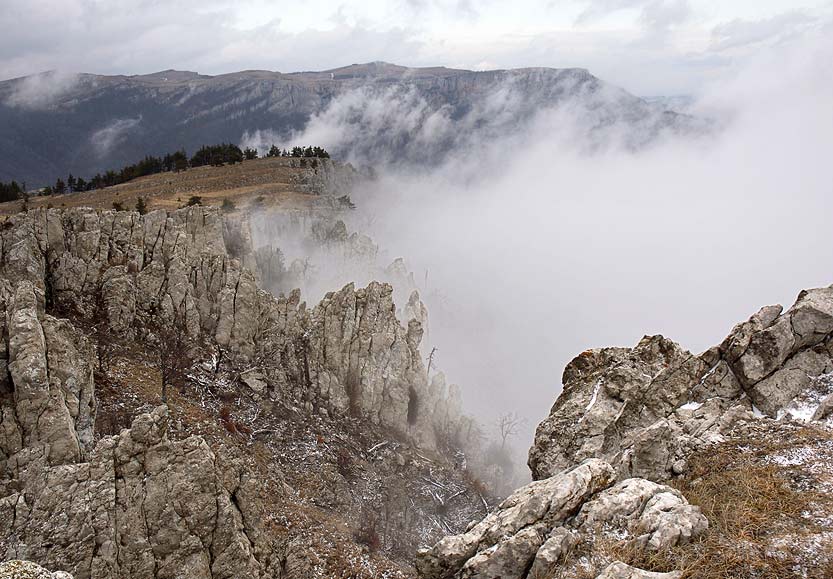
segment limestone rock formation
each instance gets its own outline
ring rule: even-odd
[[[5,311],[7,322],[3,324],[8,344],[7,364],[8,376],[4,381],[2,389],[5,395],[0,400],[2,419],[0,431],[0,472],[8,459],[24,448],[42,447],[48,464],[63,464],[79,461],[92,446],[95,415],[95,403],[92,371],[93,357],[92,348],[82,334],[66,321],[47,316],[39,316],[38,309],[39,292],[31,282],[25,281],[18,283],[15,291],[0,291],[0,308]]]
[[[313,159],[290,159],[294,166],[298,166],[305,169],[301,174],[297,176],[296,181],[299,190],[320,195],[339,196],[348,194],[354,189],[356,183],[363,177],[351,165],[338,163],[328,158],[317,158]]]
[[[241,512],[241,504],[250,504],[239,497],[249,491],[240,471],[221,472],[216,466],[217,458],[202,439],[195,436],[175,443],[167,439],[167,410],[161,406],[151,413],[138,416],[130,429],[117,436],[102,438],[85,461],[50,467],[47,455],[39,448],[28,448],[18,454],[8,468],[11,480],[7,487],[17,489],[0,498],[0,520],[7,531],[0,541],[3,557],[36,560],[50,567],[68,570],[78,579],[132,577],[188,577],[201,578],[246,576],[261,577],[275,564],[269,559],[281,551],[257,543],[262,542],[257,512]]]
[[[818,398],[810,410],[803,410],[808,420],[817,410],[824,413],[819,399],[831,393],[816,387],[821,379],[833,371],[833,287],[802,291],[794,306],[782,314],[782,306],[767,306],[736,327],[721,344],[696,357],[662,336],[645,337],[635,348],[607,348],[583,352],[566,367],[563,378],[564,390],[547,417],[539,426],[528,460],[535,479],[546,477],[590,457],[600,457],[613,463],[620,478],[639,476],[660,480],[685,471],[685,456],[695,449],[720,440],[742,420],[751,420],[758,409],[774,418],[789,412],[799,396],[815,388]]]
[[[617,559],[605,541],[642,552],[661,552],[690,542],[708,530],[708,519],[679,492],[662,482],[686,473],[690,457],[742,435],[753,441],[764,433],[775,440],[761,442],[777,448],[781,433],[775,420],[784,417],[804,422],[828,420],[833,401],[833,286],[803,291],[790,309],[769,305],[735,327],[722,343],[696,357],[662,336],[646,336],[634,348],[606,348],[582,352],[564,370],[562,392],[548,416],[539,426],[528,459],[535,481],[516,492],[493,513],[461,535],[449,537],[419,553],[418,569],[426,579],[567,577],[597,575],[597,579],[680,579],[682,572],[657,573],[633,567]],[[766,465],[797,465],[809,460],[813,473],[789,473],[790,477],[827,488],[831,479],[824,461],[831,431],[822,429],[806,439],[820,441],[819,450],[799,445],[784,456],[777,452],[756,458]],[[830,521],[823,496],[803,513],[799,526],[806,526],[808,520]],[[793,540],[788,533],[763,546],[750,544],[748,549],[763,549],[765,560],[776,548]],[[798,576],[822,560],[812,549],[796,563]],[[812,538],[821,552],[829,547],[829,525],[824,523]]]
[[[657,550],[685,543],[701,534],[707,527],[706,518],[674,489],[642,479],[630,479],[613,486],[614,472],[610,465],[598,459],[589,459],[578,466],[549,478],[531,483],[512,494],[495,511],[462,535],[447,537],[431,548],[419,551],[417,565],[422,576],[428,579],[510,579],[534,579],[551,576],[561,566],[566,554],[576,545],[594,542],[606,534],[631,537],[635,545]]]
[[[280,468],[241,452],[239,438],[230,443],[180,430],[171,437],[166,406],[135,414],[109,437],[95,431],[97,353],[112,340],[146,345],[159,326],[180,324],[212,361],[215,381],[222,365],[222,382],[216,389],[240,389],[256,418],[263,411],[273,429],[283,412],[304,418],[300,427],[323,447],[334,423],[369,424],[368,433],[395,438],[365,454],[362,440],[344,441],[365,462],[390,453],[394,481],[397,465],[418,472],[400,453],[436,450],[437,440],[461,422],[459,392],[436,380],[429,385],[420,350],[422,323],[414,318],[403,325],[396,316],[392,286],[375,282],[357,290],[351,283],[308,310],[297,291],[276,297],[258,286],[260,255],[252,249],[248,224],[228,222],[215,210],[196,207],[169,213],[98,212],[86,209],[32,211],[11,217],[0,230],[0,353],[6,366],[0,381],[0,557],[29,560],[74,574],[75,579],[284,577],[288,579],[327,575],[330,561],[348,557],[331,539],[349,535],[349,528],[306,533],[295,529],[280,509],[300,499],[284,484]],[[206,424],[204,400],[194,400],[193,424]],[[355,458],[347,457],[335,475],[344,485]],[[224,436],[241,435],[236,423],[225,422]],[[264,442],[260,437],[248,430],[247,443]],[[389,500],[375,495],[364,502]]]
[[[258,277],[272,279],[276,251],[254,251],[249,223],[226,219],[214,208],[193,207],[169,213],[161,210],[146,214],[86,209],[50,209],[22,213],[9,218],[0,232],[0,275],[13,284],[29,282],[27,317],[46,308],[93,320],[103,317],[116,336],[132,337],[140,333],[150,320],[167,324],[184,324],[191,336],[202,338],[248,369],[257,370],[266,386],[263,395],[278,399],[294,398],[311,410],[334,416],[354,412],[432,446],[436,421],[425,409],[434,408],[419,350],[425,309],[415,296],[408,309],[421,317],[403,327],[396,316],[391,287],[375,282],[358,291],[351,285],[327,295],[317,307],[309,311],[296,291],[279,298],[258,287]],[[314,226],[330,236],[347,235],[343,222]],[[24,372],[12,365],[13,381],[20,384],[18,396],[28,396]],[[78,435],[90,439],[89,425],[82,414]],[[80,450],[55,451],[78,455]],[[26,425],[28,437],[35,427]],[[48,322],[45,332],[58,323]],[[27,373],[35,372],[26,361]]]

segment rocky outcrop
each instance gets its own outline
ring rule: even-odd
[[[173,212],[155,211],[142,216],[135,212],[99,211],[81,208],[68,210],[49,209],[17,214],[6,221],[0,236],[2,251],[0,274],[14,283],[29,280],[40,292],[42,309],[45,301],[51,309],[85,317],[105,316],[114,333],[128,334],[134,330],[137,323],[150,315],[158,315],[170,320],[180,316],[191,333],[209,336],[220,345],[242,355],[251,355],[254,347],[252,332],[256,286],[254,275],[228,254],[225,243],[223,222],[218,211],[196,208]]]
[[[291,158],[289,160],[293,167],[304,169],[297,175],[293,179],[299,191],[320,195],[334,196],[349,195],[355,188],[356,183],[363,178],[349,163],[343,164],[336,162],[329,158],[303,158],[299,159]]]
[[[225,472],[217,467],[217,457],[199,436],[172,443],[167,437],[167,410],[161,406],[151,413],[138,416],[130,429],[117,436],[100,439],[86,461],[52,467],[42,448],[26,448],[13,457],[8,468],[12,477],[5,485],[8,492],[0,500],[0,521],[6,531],[0,541],[3,557],[35,560],[46,566],[70,571],[77,579],[187,577],[197,578],[274,576],[278,549],[264,545],[257,511],[241,511],[241,505],[257,504],[244,498],[253,489],[240,469],[226,463]]]
[[[146,214],[85,209],[47,209],[18,214],[6,221],[0,233],[0,275],[14,284],[29,283],[28,320],[35,309],[60,312],[92,321],[105,320],[114,335],[129,338],[141,333],[148,322],[185,325],[189,334],[213,344],[263,384],[262,395],[288,401],[332,417],[354,413],[432,446],[436,423],[431,414],[444,393],[430,391],[419,351],[425,310],[416,296],[409,303],[409,312],[420,315],[404,327],[396,317],[390,285],[375,283],[357,291],[352,285],[327,295],[315,309],[308,310],[296,291],[278,298],[258,287],[258,277],[272,282],[279,258],[275,250],[253,251],[250,224],[225,218],[215,209],[195,207],[168,213],[160,210]],[[25,361],[25,372],[10,366],[17,396],[28,396],[27,375],[39,370]],[[343,223],[313,226],[322,235],[347,235]],[[17,340],[36,345],[38,338],[25,336],[19,330]],[[26,436],[33,436],[34,426],[26,425]],[[78,457],[81,450],[60,450]],[[59,322],[49,322],[44,329],[49,330]],[[78,434],[89,439],[88,430]]]
[[[422,337],[422,325],[414,319],[405,330],[396,318],[391,285],[373,283],[365,289],[354,290],[352,284],[337,292],[328,294],[312,312],[309,335],[310,356],[306,362],[315,391],[331,410],[341,413],[369,417],[377,423],[389,425],[406,425],[406,430],[430,434],[431,419],[429,412],[427,376],[422,364],[419,347]]]
[[[642,479],[629,479],[612,486],[614,472],[610,465],[597,459],[589,459],[580,465],[547,479],[534,482],[516,491],[491,514],[463,534],[445,538],[431,548],[419,551],[417,565],[422,576],[428,579],[521,579],[553,576],[557,570],[565,571],[562,564],[568,553],[579,546],[601,540],[605,535],[630,538],[635,545],[656,550],[683,544],[701,534],[707,527],[706,518],[674,489]]]
[[[739,421],[752,419],[759,410],[774,418],[789,412],[801,395],[815,388],[817,395],[812,409],[804,408],[807,420],[814,415],[823,396],[831,394],[818,387],[820,379],[833,371],[833,287],[802,291],[794,306],[782,314],[782,306],[767,306],[736,327],[721,344],[696,357],[662,336],[645,337],[635,348],[607,348],[583,352],[568,365],[563,374],[564,391],[539,427],[528,459],[534,478],[544,478],[589,457],[600,457],[613,463],[620,478],[639,476],[660,480],[685,471],[685,457],[694,450],[721,440]]]
[[[69,323],[50,316],[38,316],[39,292],[31,282],[19,282],[13,292],[6,286],[0,293],[0,306],[5,312],[4,334],[8,341],[7,365],[8,376],[4,381],[5,398],[0,399],[0,472],[8,459],[24,448],[42,448],[47,462],[56,465],[79,461],[92,446],[95,415],[95,402],[92,370],[93,351],[86,338]]]
[[[808,388],[813,380],[833,370],[831,338],[833,331],[833,287],[802,291],[794,305],[781,315],[775,315],[781,306],[772,306],[763,309],[745,323],[737,326],[718,349],[754,404],[764,412],[773,417],[800,393]]]
[[[35,211],[13,217],[0,228],[0,330],[5,368],[0,381],[0,558],[26,559],[73,574],[76,579],[142,579],[327,576],[336,557],[323,554],[323,547],[347,560],[343,541],[355,548],[349,529],[300,532],[280,513],[293,512],[279,468],[259,455],[257,465],[240,454],[237,425],[220,418],[223,434],[213,437],[169,435],[166,407],[132,416],[131,426],[110,437],[94,433],[96,351],[92,339],[143,343],[158,325],[182,324],[207,356],[212,354],[218,388],[242,388],[253,417],[269,413],[269,427],[247,441],[265,443],[284,412],[300,418],[315,445],[328,444],[321,432],[335,431],[337,423],[373,424],[373,436],[398,434],[414,453],[437,448],[438,434],[448,437],[460,420],[459,392],[436,380],[429,384],[419,349],[423,328],[416,318],[404,325],[397,319],[391,286],[375,282],[357,290],[351,283],[308,310],[297,291],[276,297],[257,286],[258,277],[246,264],[258,263],[246,224],[225,222],[215,210],[195,208],[169,213],[96,212],[88,209]],[[342,484],[352,461],[348,455],[338,472]],[[366,448],[352,440],[346,443],[362,455]],[[192,423],[204,424],[204,405]],[[356,504],[381,500],[377,495]],[[265,481],[252,473],[269,473]]]
[[[794,305],[784,313],[781,306],[768,306],[734,328],[722,344],[695,356],[663,336],[646,336],[634,348],[607,348],[585,351],[568,364],[563,376],[563,391],[546,419],[538,427],[528,460],[536,481],[514,493],[491,514],[464,534],[446,538],[419,553],[418,569],[427,579],[512,578],[595,576],[599,579],[680,579],[682,572],[656,573],[633,567],[615,558],[625,544],[625,554],[659,552],[688,543],[708,530],[708,520],[678,491],[662,482],[687,472],[687,458],[742,434],[750,441],[760,434],[757,424],[765,423],[774,449],[779,435],[773,419],[785,417],[807,421],[828,419],[833,397],[833,287],[802,291]],[[766,465],[799,464],[810,455],[819,480],[825,481],[823,452],[798,448],[788,459],[776,453],[761,459]],[[807,517],[829,520],[822,503],[820,513],[805,513]],[[788,536],[775,538],[769,546],[793,540]],[[823,528],[813,539],[827,545]],[[809,569],[804,559],[796,568]],[[827,445],[829,436],[817,435]]]

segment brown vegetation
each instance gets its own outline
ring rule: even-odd
[[[603,549],[610,557],[647,570],[660,571],[683,570],[683,579],[785,579],[789,578],[828,579],[833,576],[833,543],[830,539],[831,523],[829,515],[833,510],[833,496],[818,489],[831,481],[807,479],[814,469],[773,460],[773,457],[817,451],[820,462],[829,466],[833,447],[833,435],[829,430],[805,427],[783,435],[774,434],[735,439],[694,455],[691,459],[689,473],[674,484],[690,502],[699,506],[709,521],[710,528],[699,541],[662,552],[651,552],[635,547],[631,541],[610,541]],[[813,517],[814,513],[825,513],[828,519]]]
[[[279,207],[283,209],[304,209],[314,206],[320,197],[305,191],[298,184],[301,174],[306,170],[294,165],[298,159],[284,158],[262,158],[220,167],[205,166],[192,168],[181,172],[167,172],[141,177],[119,185],[102,189],[48,196],[36,196],[28,198],[27,204],[29,209],[48,206],[61,207],[92,207],[102,209],[110,209],[116,206],[126,209],[136,209],[141,212],[157,209],[177,209],[193,197],[200,197],[203,205],[221,206],[228,200],[223,209],[230,213],[234,208],[261,207]],[[0,202],[0,214],[14,214],[22,209],[23,201]]]

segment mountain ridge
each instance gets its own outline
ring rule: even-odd
[[[332,151],[339,156],[377,161],[380,150],[390,156],[382,161],[413,163],[425,166],[436,163],[445,153],[492,135],[518,131],[539,112],[571,100],[593,112],[590,129],[621,122],[632,128],[638,139],[650,138],[664,129],[685,126],[686,120],[608,83],[581,69],[534,68],[485,71],[469,71],[439,67],[411,68],[385,63],[364,63],[323,71],[284,73],[268,71],[243,71],[214,76],[188,71],[169,70],[134,76],[47,73],[0,82],[0,124],[6,128],[0,136],[0,181],[24,181],[30,186],[43,186],[69,174],[88,175],[129,164],[149,154],[159,154],[183,148],[191,152],[202,145],[223,142],[240,143],[244,136],[264,132],[273,140],[288,142],[305,129],[312,118],[335,109],[345,113],[332,121],[342,124],[347,139]],[[410,129],[395,125],[413,114],[419,126],[432,126],[431,119],[442,118],[447,130],[426,144]],[[401,112],[383,119],[388,125],[374,126],[380,111],[390,111],[400,106]]]
[[[106,74],[87,72],[62,72],[55,70],[48,70],[0,80],[0,86],[9,83],[18,82],[37,77],[60,74],[74,76],[98,78],[143,79],[160,78],[164,75],[180,75],[195,79],[208,80],[244,74],[266,74],[284,77],[301,78],[307,76],[316,76],[334,73],[365,72],[365,76],[371,76],[374,71],[378,72],[377,76],[392,72],[403,74],[412,73],[420,73],[424,75],[438,75],[449,76],[457,74],[477,74],[534,71],[579,71],[590,74],[589,68],[581,67],[529,67],[482,69],[471,69],[447,67],[442,65],[415,67],[405,66],[384,61],[372,61],[363,63],[357,63],[321,70],[304,70],[288,72],[265,69],[248,69],[212,74],[206,74],[196,71],[172,68],[147,73],[127,74]]]

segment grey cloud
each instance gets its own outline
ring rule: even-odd
[[[30,109],[49,109],[63,96],[72,90],[79,83],[79,76],[75,74],[52,71],[26,77],[15,83],[5,102],[8,106]]]
[[[669,30],[686,22],[692,17],[693,13],[689,0],[589,0],[586,7],[579,15],[576,20],[577,25],[588,25],[611,14],[626,10],[639,10],[639,16],[638,21],[642,28],[644,35],[653,41],[664,36]],[[640,44],[646,44],[643,40]]]
[[[588,0],[584,3],[588,6],[577,17],[576,24],[585,25],[604,17],[609,14],[623,10],[640,7],[650,0]]]
[[[662,35],[675,26],[682,24],[690,19],[693,12],[688,0],[590,0],[585,8],[579,15],[576,21],[576,25],[586,25],[592,23],[613,13],[631,9],[640,11],[639,20],[645,34],[652,36]]]
[[[128,132],[136,128],[141,123],[141,116],[134,118],[129,118],[115,119],[102,128],[95,131],[90,137],[90,141],[99,155],[103,155],[123,141],[126,137]]]
[[[798,11],[791,11],[766,19],[753,21],[745,20],[735,20],[719,25],[712,30],[712,49],[716,51],[722,51],[755,45],[765,42],[776,42],[787,38],[791,38],[817,23],[816,19],[805,13]]]
[[[644,26],[651,30],[658,31],[667,31],[672,27],[683,23],[690,19],[692,15],[692,10],[688,0],[654,0],[644,5],[640,18]]]
[[[289,33],[282,29],[279,21],[269,22],[253,30],[236,30],[228,24],[234,21],[231,3],[187,0],[171,3],[125,0],[121,2],[88,2],[84,0],[35,0],[24,10],[19,2],[8,11],[0,11],[0,25],[5,32],[0,38],[0,78],[23,76],[42,70],[59,70],[113,74],[137,74],[172,68],[195,70],[209,74],[256,68],[287,71],[328,68],[344,65],[347,58],[354,62],[387,59],[410,63],[421,46],[411,31],[396,29],[378,30],[359,25],[349,26],[342,23],[331,30]]]

